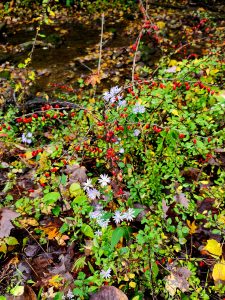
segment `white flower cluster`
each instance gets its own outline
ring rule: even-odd
[[[22,136],[22,142],[24,143],[31,144],[32,142],[32,138],[31,140],[32,136],[32,133],[30,132],[26,133],[28,134],[23,133]]]
[[[146,109],[145,108],[143,105],[137,104],[133,107],[133,113],[136,114],[140,113],[144,113]]]
[[[105,92],[103,95],[103,99],[107,102],[113,103],[117,100],[121,100],[122,98],[122,96],[118,95],[121,91],[122,89],[117,86],[110,88],[110,91]]]
[[[91,179],[87,179],[87,181],[82,184],[83,186],[84,191],[86,191],[87,195],[90,199],[95,200],[96,198],[100,198],[100,193],[97,189],[93,187],[92,181]],[[108,185],[111,181],[107,174],[101,174],[99,179],[98,180],[99,184],[100,182],[101,187],[104,187]]]
[[[96,207],[94,211],[89,214],[89,216],[91,219],[95,219],[98,225],[102,228],[106,228],[108,226],[110,219],[103,219],[104,212],[103,207],[99,205],[99,206]],[[102,235],[98,232],[96,232],[98,236]]]
[[[122,213],[119,211],[115,211],[113,218],[113,220],[114,220],[116,224],[118,224],[123,221],[125,220],[127,221],[131,221],[133,220],[135,215],[134,216],[135,212],[134,209],[130,208],[126,211],[127,212]]]
[[[69,290],[66,296],[62,296],[62,300],[68,299],[71,300],[69,299],[74,299],[74,296],[71,290]]]
[[[98,225],[102,228],[106,228],[108,225],[110,221],[110,219],[103,219],[104,211],[102,206],[97,206],[94,211],[89,214],[89,216],[91,219],[95,219]],[[131,221],[133,220],[135,216],[135,212],[133,208],[129,208],[126,212],[123,213],[118,210],[114,213],[113,217],[112,217],[115,223],[118,224],[123,221]],[[99,236],[102,234],[100,232],[96,232],[96,235]]]

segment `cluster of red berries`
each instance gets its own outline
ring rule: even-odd
[[[75,92],[77,91],[72,88],[66,85],[62,85],[55,83],[49,83],[50,86],[63,90],[67,91],[68,92]]]
[[[0,126],[0,131],[4,130],[2,129],[5,128],[6,130],[10,130],[12,128],[10,126],[4,123],[1,125]]]
[[[199,28],[203,27],[208,20],[209,19],[203,18],[205,19],[200,20],[199,24],[193,27],[193,29],[194,31],[199,29]],[[209,31],[207,29],[210,29],[208,28],[205,29],[207,30],[205,31]]]
[[[92,153],[102,153],[102,149],[101,149],[98,147],[91,146],[89,145],[85,142],[84,143],[84,149]],[[80,150],[80,146],[78,146],[74,148],[76,149],[74,150],[78,151]]]
[[[199,86],[200,89],[202,89],[206,90],[211,94],[213,95],[215,92],[215,91],[210,89],[210,88],[206,86],[201,82],[199,81],[194,84],[195,87]]]
[[[153,131],[157,133],[160,133],[162,130],[162,128],[160,128],[155,125],[153,127]]]
[[[113,143],[117,142],[117,138],[115,136],[113,131],[111,130],[107,132],[106,135],[106,139],[105,137],[106,142],[110,142]]]
[[[208,162],[212,157],[213,159],[213,155],[211,153],[207,153],[209,154],[206,154],[206,159],[201,158],[197,161],[199,161],[199,163],[204,163]]]
[[[150,20],[144,20],[144,23],[142,27],[144,29],[151,29],[155,31],[157,31],[159,29],[157,25],[153,24],[152,24]]]
[[[32,153],[32,157],[36,157],[38,154],[43,152],[43,149],[36,149],[38,150],[33,150]],[[18,155],[22,158],[26,158],[26,153],[21,153]]]

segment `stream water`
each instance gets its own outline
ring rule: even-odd
[[[35,92],[49,91],[49,83],[62,84],[75,84],[78,78],[86,77],[93,72],[90,71],[97,68],[98,62],[100,34],[100,24],[95,24],[92,26],[86,26],[79,23],[65,23],[67,24],[52,26],[45,26],[40,30],[41,37],[38,37],[38,42],[33,52],[31,66],[37,73],[37,78],[35,86]],[[15,65],[24,62],[28,55],[32,47],[32,43],[36,33],[36,25],[22,26],[8,30],[7,35],[3,43],[6,45],[12,45],[13,49],[12,53],[8,53],[7,60]],[[122,53],[123,49],[127,49],[133,40],[123,32],[124,23],[118,23],[113,26],[104,28],[106,37],[103,46],[103,50],[111,51],[111,55],[118,51]],[[89,56],[86,60],[85,56]],[[0,55],[1,58],[1,50]]]

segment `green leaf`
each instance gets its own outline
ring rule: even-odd
[[[60,206],[57,206],[53,208],[52,211],[53,214],[58,217],[60,213],[61,209],[60,210]]]
[[[142,208],[133,208],[134,214],[135,219],[139,214],[141,212],[145,209]]]
[[[0,296],[0,300],[7,300],[6,297],[2,296]]]
[[[95,271],[93,267],[89,261],[88,260],[88,265],[91,272],[93,275],[95,272]]]
[[[60,233],[64,233],[65,232],[69,229],[69,225],[66,223],[64,223],[61,227],[59,231]]]
[[[67,183],[67,176],[64,174],[62,174],[61,179],[61,184],[64,185]]]
[[[122,237],[123,237],[125,232],[124,233],[124,228],[122,227],[118,227],[113,231],[111,241],[111,248],[114,248]]]
[[[87,199],[88,198],[84,195],[85,196],[78,196],[73,200],[72,204],[80,204],[80,205],[84,203]]]
[[[128,226],[124,227],[123,226],[124,233],[124,237],[127,241],[128,239],[129,241],[130,235],[132,232],[132,228]]]
[[[157,264],[155,263],[157,262],[153,262],[151,268],[153,275],[154,280],[157,276],[159,272],[159,269]]]
[[[63,296],[63,293],[61,292],[57,292],[55,296],[54,295],[54,300],[61,300]]]
[[[82,233],[87,236],[93,238],[94,238],[94,234],[93,230],[90,225],[86,224],[83,224],[81,228]]]
[[[60,197],[60,196],[59,192],[51,192],[49,193],[45,195],[44,194],[43,201],[47,204],[52,204],[56,202]]]
[[[4,239],[7,245],[13,246],[19,244],[16,238],[14,237],[8,237]]]
[[[82,190],[80,184],[78,183],[72,183],[69,189],[69,191],[72,197],[74,197],[79,196]]]
[[[24,286],[17,286],[13,288],[10,290],[10,293],[14,296],[21,296],[24,292]]]

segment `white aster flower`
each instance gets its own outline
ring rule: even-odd
[[[102,216],[102,211],[98,210],[96,210],[94,211],[89,213],[89,217],[92,219],[98,219],[99,217],[99,220]]]
[[[128,212],[126,212],[121,216],[128,221],[132,221],[134,218],[134,210],[131,208],[130,208],[126,211]]]
[[[122,220],[123,222],[124,217],[122,213],[119,211],[115,211],[115,213],[113,217],[113,221],[114,220],[116,224],[119,224]]]
[[[118,106],[121,107],[125,107],[127,104],[126,100],[119,100],[118,102]]]
[[[91,179],[87,179],[87,181],[83,183],[82,182],[83,188],[86,192],[87,191],[91,188],[93,188],[92,181]]]
[[[99,204],[98,203],[95,207],[96,210],[102,211],[103,210],[103,206]]]
[[[95,188],[87,190],[87,194],[90,199],[95,200],[95,199],[100,197],[100,192],[96,189]]]
[[[102,187],[107,186],[108,182],[109,184],[111,180],[110,179],[108,176],[108,175],[105,174],[101,174],[99,179],[98,180],[98,181]]]
[[[98,230],[96,232],[95,230],[95,235],[99,237],[100,236],[102,236],[102,231]]]
[[[109,90],[111,91],[107,91],[103,93],[103,99],[107,102],[113,103],[116,101],[117,93],[118,95],[121,91],[121,88],[120,88],[117,86],[113,87]],[[122,98],[117,99],[119,100]],[[122,96],[117,96],[120,97]]]
[[[106,91],[108,92],[104,92],[103,95],[103,99],[108,102],[111,98],[111,96],[110,92]]]
[[[114,96],[120,93],[122,89],[117,86],[113,87],[110,89],[111,96],[112,95]]]
[[[32,138],[31,140],[32,134],[31,132],[26,133],[28,134],[23,133],[22,136],[22,142],[25,143],[29,144],[32,143]]]
[[[71,290],[69,290],[67,294],[67,298],[70,299],[74,299],[74,296]]]
[[[111,271],[111,268],[109,268],[109,269],[105,271],[106,270],[102,270],[100,273],[101,277],[105,279],[107,279],[111,277],[111,273],[110,275]]]
[[[145,107],[139,104],[136,104],[133,108],[133,113],[137,114],[138,113],[144,113],[145,111]]]
[[[102,220],[104,219],[97,219],[97,223],[100,227],[105,228],[108,226],[110,219]]]
[[[125,148],[120,148],[119,151],[119,153],[123,154],[125,150],[123,149]]]
[[[165,70],[167,73],[175,73],[177,68],[176,66],[173,66]]]
[[[136,129],[135,131],[134,129],[133,135],[137,137],[141,132],[140,130]]]

